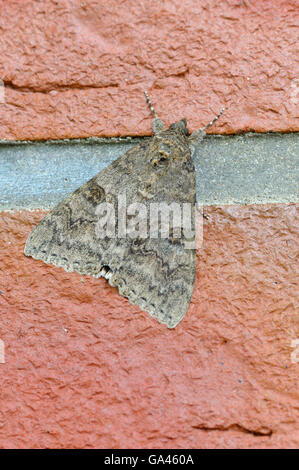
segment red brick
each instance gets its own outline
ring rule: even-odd
[[[52,0],[35,1],[3,0],[1,4],[0,27],[0,77],[5,81],[6,103],[0,105],[0,138],[13,140],[70,138],[94,136],[142,135],[151,133],[151,117],[142,92],[148,90],[159,114],[169,124],[183,117],[187,118],[191,131],[204,125],[225,106],[227,112],[209,132],[226,134],[249,131],[266,132],[270,130],[286,132],[298,130],[299,77],[296,56],[298,6],[296,0],[278,1],[240,1],[210,2],[194,0],[143,1],[133,0],[124,2],[89,0],[56,1]]]
[[[5,343],[6,364],[0,364],[0,447],[27,447],[190,448],[299,447],[298,363],[291,363],[292,341],[299,338],[298,314],[295,309],[299,302],[298,280],[295,276],[295,265],[298,247],[298,207],[293,204],[212,207],[205,210],[211,216],[204,226],[204,246],[198,257],[196,284],[190,308],[185,318],[175,330],[169,330],[123,298],[105,281],[70,273],[24,256],[23,249],[27,235],[42,216],[42,212],[2,213],[0,221],[0,319],[0,337]]]

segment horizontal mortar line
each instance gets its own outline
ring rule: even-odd
[[[61,145],[66,144],[92,144],[99,143],[110,144],[126,142],[138,143],[151,138],[151,136],[133,136],[128,135],[126,136],[98,137],[97,136],[81,137],[57,139],[41,139],[29,140],[31,139],[20,140],[0,139],[0,146],[10,145],[35,145],[40,144],[49,145],[53,145],[57,144]],[[245,137],[259,137],[263,138],[266,136],[276,136],[283,137],[287,135],[294,135],[296,139],[299,135],[299,132],[280,132],[270,131],[265,133],[253,132],[249,132],[245,133],[243,132],[232,134],[215,134],[208,132],[205,139],[211,138],[220,139],[224,137],[230,138]]]
[[[206,205],[286,203],[299,202],[299,133],[280,134],[276,133],[260,134],[252,133],[232,136],[208,135],[197,148],[194,157],[196,176],[197,199],[199,203]],[[0,210],[16,210],[50,209],[88,180],[133,146],[147,138],[106,138],[70,139],[59,141],[31,142],[2,142],[0,146]]]
[[[94,143],[103,144],[111,144],[125,142],[134,143],[132,144],[139,143],[151,137],[145,136],[140,137],[136,136],[129,136],[107,137],[100,137],[90,136],[92,137],[78,138],[54,139],[26,140],[14,140],[0,139],[0,151],[2,146],[11,145],[36,145],[38,144],[51,145],[78,144],[96,144]]]

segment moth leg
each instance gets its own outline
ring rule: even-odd
[[[151,102],[148,94],[147,91],[144,91],[147,103],[151,111],[154,116],[152,127],[153,127],[154,134],[158,134],[164,130],[165,130],[165,126],[164,122],[160,119],[159,119]]]
[[[99,274],[100,276],[101,278],[101,276],[108,280],[112,277],[113,273],[109,266],[102,266],[102,267]]]

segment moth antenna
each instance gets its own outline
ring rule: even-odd
[[[153,106],[151,102],[147,91],[144,91],[144,92],[146,99],[148,105],[156,120],[157,118],[158,120],[158,117]]]
[[[214,119],[207,124],[207,125],[200,129],[200,131],[204,131],[208,128],[212,126],[214,123],[215,122],[219,119],[224,112],[225,110],[225,108],[223,107],[218,115],[214,117]]]

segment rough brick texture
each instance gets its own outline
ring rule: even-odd
[[[0,77],[5,83],[5,103],[0,105],[0,139],[41,139],[95,136],[140,135],[151,133],[151,118],[144,99],[143,90],[148,90],[159,114],[168,124],[186,116],[190,129],[194,130],[206,123],[225,105],[226,113],[210,132],[231,133],[242,131],[298,131],[299,78],[296,57],[298,6],[296,0],[278,1],[250,1],[228,0],[224,1],[172,0],[117,1],[91,0],[42,0],[3,0],[0,4]]]
[[[69,273],[23,256],[23,249],[27,235],[44,214],[40,212],[0,213],[0,339],[4,341],[6,362],[0,364],[0,447],[208,448],[281,447],[299,448],[299,425],[298,386],[299,356],[292,346],[299,338],[298,307],[299,295],[295,267],[298,256],[298,207],[294,204],[271,205],[211,207],[207,211],[211,218],[204,223],[204,246],[198,257],[196,284],[189,311],[180,325],[172,331],[154,321],[137,307],[131,305],[104,281]],[[299,78],[296,57],[298,5],[296,1],[265,1],[143,0],[119,1],[71,0],[1,0],[0,5],[0,77],[3,81],[5,96],[0,88],[0,139],[15,140],[151,134],[151,117],[142,92],[148,90],[158,113],[168,124],[186,116],[191,132],[206,123],[225,105],[227,111],[210,132],[233,133],[243,131],[298,131]]]
[[[121,297],[105,280],[97,280],[65,271],[25,257],[23,251],[25,240],[32,227],[43,216],[41,212],[3,213],[0,222],[0,290],[0,337],[5,343],[6,364],[0,364],[0,447],[127,447],[166,448],[299,447],[298,363],[292,363],[292,341],[299,338],[299,325],[295,310],[299,297],[294,270],[298,248],[298,208],[294,205],[282,205],[214,207],[206,210],[210,217],[204,226],[204,245],[198,257],[196,285],[190,308],[181,324],[174,330],[169,330]]]

